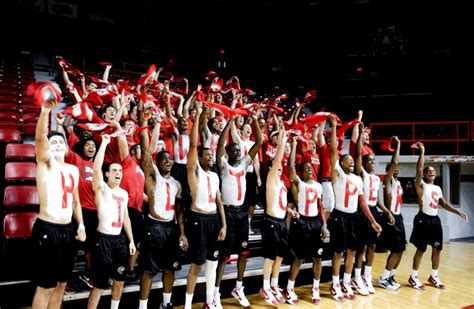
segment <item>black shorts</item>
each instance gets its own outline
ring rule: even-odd
[[[393,215],[395,221],[394,225],[390,225],[390,221],[386,215],[381,215],[382,236],[383,244],[385,248],[389,250],[393,253],[400,253],[406,250],[406,243],[407,245],[406,236],[403,220],[402,214],[397,215]]]
[[[441,222],[439,216],[430,216],[420,212],[414,218],[413,226],[413,230],[410,238],[410,242],[419,250],[424,252],[427,248],[427,244],[439,250],[442,250],[443,246],[443,234]]]
[[[225,212],[227,229],[226,233],[226,237],[222,244],[220,252],[221,252],[221,256],[229,256],[235,253],[240,254],[248,250],[249,228],[248,214],[247,207],[243,206],[236,207],[234,206],[228,206],[224,205]]]
[[[96,210],[82,208],[82,214],[85,227],[86,235],[86,239],[84,243],[84,250],[87,252],[92,252],[94,248],[96,243],[96,239],[95,237],[97,232],[98,222],[98,215]]]
[[[130,218],[132,230],[134,241],[136,247],[139,248],[141,240],[143,233],[144,221],[144,217],[143,213],[134,208],[130,207],[128,207],[129,218]],[[125,231],[123,228],[122,232],[125,233]]]
[[[143,270],[154,275],[161,269],[174,270],[178,269],[180,265],[178,261],[179,235],[178,227],[174,220],[167,222],[163,222],[147,218],[145,221],[144,233],[141,244],[140,259],[140,265],[142,266]]]
[[[191,263],[198,265],[204,264],[206,260],[215,261],[219,258],[218,243],[217,239],[218,239],[220,228],[221,228],[218,214],[203,214],[192,211],[188,211],[186,221],[186,234],[188,238],[189,244],[188,252],[190,256]]]
[[[58,224],[47,222],[37,218],[32,231],[32,238],[35,250],[31,260],[36,264],[35,269],[35,278],[37,285],[43,288],[51,288],[56,287],[57,282],[68,282],[71,278],[74,265],[74,260],[77,252],[77,248],[75,238],[76,232],[73,224]]]
[[[244,204],[247,205],[251,206],[255,206],[258,201],[258,190],[257,177],[255,171],[251,173],[246,172],[246,191]]]
[[[288,256],[289,252],[287,227],[286,224],[285,219],[281,219],[265,215],[262,225],[261,230],[262,234],[263,254],[264,257],[273,260],[278,256],[283,258]]]
[[[343,252],[347,249],[355,250],[359,250],[361,247],[360,233],[359,228],[360,226],[358,222],[360,219],[358,212],[352,213],[347,213],[334,209],[331,214],[328,221],[328,228],[330,232],[330,246],[333,251],[338,252]]]
[[[314,217],[308,217],[300,215],[300,219],[292,218],[289,234],[289,244],[294,254],[298,259],[302,259],[312,257],[320,258],[323,251],[323,241],[321,238],[322,221],[319,215]]]
[[[108,286],[108,280],[111,278],[117,281],[124,281],[129,257],[129,246],[123,234],[115,235],[108,235],[97,232],[96,239],[96,246],[93,253],[92,276],[94,286],[100,289],[106,289]]]
[[[192,198],[191,200],[191,195],[188,183],[187,172],[187,166],[186,164],[174,163],[172,167],[171,174],[171,176],[177,180],[181,184],[182,192],[181,190],[182,203],[183,207],[188,208],[191,206]]]
[[[361,210],[359,209],[359,213],[360,221],[359,219],[360,229],[360,239],[362,245],[366,245],[370,244],[374,245],[378,242],[378,238],[377,233],[372,227],[371,223]],[[381,224],[381,217],[379,212],[376,206],[373,207],[369,206],[369,210],[377,223]]]

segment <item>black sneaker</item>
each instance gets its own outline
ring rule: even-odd
[[[139,278],[138,274],[134,271],[128,271],[125,276],[125,281],[137,281]]]
[[[85,274],[83,274],[79,276],[79,278],[84,284],[91,289],[93,288],[93,284],[91,278]]]

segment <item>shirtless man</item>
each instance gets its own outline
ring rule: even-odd
[[[278,278],[283,257],[288,253],[288,243],[287,228],[285,220],[287,209],[287,189],[281,178],[282,174],[282,160],[287,139],[286,133],[283,126],[278,134],[277,146],[277,151],[271,167],[267,177],[266,188],[266,194],[267,206],[265,216],[262,225],[262,239],[264,255],[263,278],[263,286],[259,292],[266,302],[272,305],[277,305],[285,300],[278,286]],[[293,216],[297,213],[288,208]]]
[[[51,111],[57,104],[56,100],[49,99],[43,104],[36,128],[35,142],[36,159],[37,163],[36,178],[40,202],[39,214],[33,228],[32,237],[37,250],[34,259],[37,263],[37,286],[32,305],[32,309],[51,308],[60,308],[67,281],[71,278],[75,256],[74,241],[75,229],[72,222],[73,214],[78,225],[76,239],[83,242],[86,238],[78,192],[79,172],[77,167],[64,162],[67,145],[62,134],[52,131],[48,138],[48,121]]]
[[[148,196],[149,210],[148,216],[145,220],[144,235],[140,248],[141,256],[140,262],[143,270],[140,280],[140,296],[139,309],[146,309],[154,275],[161,269],[163,270],[162,280],[163,284],[163,299],[161,308],[172,308],[171,297],[174,280],[174,270],[178,255],[178,237],[182,250],[187,250],[188,244],[184,227],[184,213],[181,203],[181,194],[182,190],[180,182],[170,176],[173,164],[170,154],[166,151],[161,151],[156,154],[157,170],[153,166],[148,137],[148,130],[146,129],[140,132],[141,150],[141,164],[145,177],[145,192]],[[148,123],[142,115],[141,102],[138,109],[141,127],[146,127]],[[177,227],[175,219],[179,222]]]
[[[225,142],[228,136],[229,130],[233,130],[235,118],[230,119],[224,129],[218,142],[217,155],[217,164],[222,181],[222,199],[226,215],[227,231],[227,236],[223,244],[219,261],[217,275],[215,295],[214,300],[217,308],[222,308],[219,290],[221,280],[224,272],[228,257],[235,253],[239,254],[237,278],[236,287],[232,290],[232,294],[243,307],[251,306],[244,293],[244,287],[242,286],[248,253],[249,224],[247,207],[245,200],[247,186],[246,181],[246,176],[247,170],[260,149],[263,139],[260,129],[257,122],[257,112],[253,112],[252,116],[256,132],[256,141],[244,157],[241,156],[241,146],[235,143],[231,143],[225,147]]]
[[[104,180],[102,169],[106,148],[110,141],[110,135],[103,135],[101,144],[95,159],[93,169],[93,185],[99,222],[97,230],[96,246],[93,255],[93,263],[92,267],[94,288],[91,290],[88,301],[88,309],[96,309],[104,289],[107,288],[109,278],[113,279],[111,295],[111,309],[118,309],[124,284],[126,266],[128,262],[129,256],[135,254],[136,250],[133,237],[130,219],[128,213],[128,193],[120,187],[122,175],[122,166],[118,163],[111,163],[106,170],[107,184]],[[128,245],[122,230],[123,228],[128,239]]]
[[[201,148],[198,153],[197,147],[198,133],[200,124],[204,121],[205,117],[202,113],[202,104],[198,102],[196,105],[196,119],[200,120],[194,122],[190,138],[190,144],[187,169],[188,175],[188,182],[192,197],[192,201],[191,208],[187,215],[186,232],[189,237],[189,249],[191,260],[191,266],[188,273],[185,303],[185,308],[190,309],[192,305],[192,300],[197,279],[203,264],[206,263],[206,302],[203,308],[214,308],[213,301],[216,276],[217,260],[219,256],[218,246],[217,242],[225,240],[226,234],[226,221],[219,188],[219,180],[218,175],[210,170],[213,163],[213,152],[208,148]]]

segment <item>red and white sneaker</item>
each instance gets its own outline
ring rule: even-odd
[[[370,294],[375,294],[375,290],[372,283],[372,276],[367,276],[363,275],[361,276],[364,283],[367,288],[367,289]]]
[[[313,287],[312,290],[312,303],[315,304],[319,304],[321,302],[320,293],[320,289],[315,287]]]
[[[332,294],[332,296],[336,301],[343,302],[345,301],[345,299],[341,289],[341,285],[339,283],[335,283],[333,282],[330,287],[330,291]]]
[[[284,303],[285,301],[285,299],[281,292],[282,290],[277,286],[275,287],[271,287],[270,289],[278,302],[280,303]]]
[[[244,287],[242,286],[243,287],[239,288],[236,287],[232,290],[231,295],[238,300],[241,306],[246,307],[250,307],[250,304],[248,300],[245,295],[244,291]]]
[[[351,285],[360,295],[365,296],[369,295],[369,292],[361,276],[356,278],[353,278],[351,281]]]
[[[287,303],[293,305],[298,305],[299,303],[298,297],[295,292],[294,289],[286,289],[283,291],[283,295],[286,300]]]
[[[436,287],[440,289],[444,289],[446,288],[445,284],[443,284],[440,280],[438,276],[434,276],[430,275],[429,279],[428,277],[428,282],[432,284]]]
[[[345,284],[347,283],[342,282],[341,285],[341,289],[345,296],[351,300],[355,300],[356,298],[356,297],[350,285],[350,283]]]
[[[275,297],[271,290],[272,289],[264,290],[262,287],[259,292],[259,293],[264,299],[268,304],[276,306],[279,305],[279,302]]]
[[[414,276],[410,276],[408,280],[408,281],[412,286],[414,288],[418,290],[425,290],[425,286],[420,282],[418,276],[412,277]]]

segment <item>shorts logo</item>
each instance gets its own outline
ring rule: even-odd
[[[213,255],[215,257],[213,258],[218,258],[219,254],[219,252],[220,251],[216,250]]]
[[[317,255],[322,255],[323,251],[323,248],[319,248],[317,252],[319,254]]]
[[[180,264],[178,263],[180,262],[176,261],[173,263],[173,268],[178,268]]]
[[[434,245],[435,248],[441,247],[439,246],[441,245],[440,242],[435,242]]]
[[[117,273],[121,275],[125,273],[125,267],[123,266],[119,266],[117,269]]]
[[[248,244],[248,243],[244,241],[245,242],[242,242],[241,246],[242,244],[242,248],[247,248]]]

